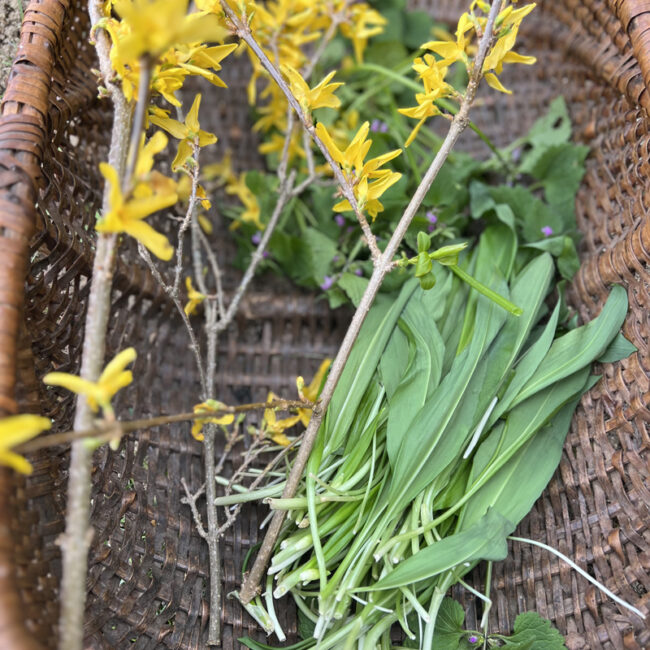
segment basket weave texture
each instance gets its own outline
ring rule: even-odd
[[[565,96],[573,119],[575,139],[592,148],[577,204],[582,266],[572,285],[572,303],[584,321],[596,316],[612,282],[627,287],[630,307],[623,333],[639,348],[627,361],[602,365],[603,380],[582,400],[567,441],[561,465],[551,485],[519,528],[519,534],[548,543],[573,558],[616,593],[645,612],[650,611],[650,489],[647,482],[650,444],[650,356],[649,352],[650,166],[650,3],[642,0],[543,0],[523,29],[518,50],[539,57],[534,69],[512,69],[504,82],[515,94],[484,93],[472,119],[499,145],[523,133],[559,93]],[[51,416],[63,431],[71,425],[73,400],[62,391],[46,391],[39,380],[48,371],[78,372],[93,251],[94,223],[102,186],[96,163],[106,158],[111,119],[109,102],[98,100],[84,3],[73,0],[41,0],[26,8],[20,44],[0,113],[0,408],[3,413],[32,412]],[[189,425],[169,425],[126,439],[117,454],[103,447],[95,456],[90,563],[85,631],[87,648],[183,649],[205,647],[207,552],[181,499],[180,476],[194,489],[202,483],[201,447],[189,435]],[[55,647],[60,554],[55,540],[64,528],[67,447],[43,451],[33,457],[34,472],[28,479],[0,470],[0,649],[32,650]],[[291,395],[294,376],[310,374],[324,357],[334,355],[349,314],[329,311],[311,295],[264,276],[244,303],[237,321],[220,340],[217,384],[223,401],[233,403],[264,399],[268,390]],[[139,350],[134,385],[118,402],[119,412],[128,418],[188,410],[199,390],[186,335],[172,307],[128,243],[120,249],[106,357],[131,344]],[[541,550],[513,544],[508,560],[494,567],[490,629],[508,633],[518,612],[535,609],[561,629],[570,650],[650,648],[650,631],[641,620],[603,598],[591,585]],[[203,92],[208,128],[219,134],[219,155],[229,147],[241,169],[259,166],[245,108],[246,65],[243,59],[223,67],[229,91]],[[256,540],[265,509],[248,507],[223,541],[225,593],[239,586],[242,557]],[[263,640],[256,625],[234,601],[223,601],[223,648],[238,648],[242,633]],[[460,0],[419,0],[410,3],[453,25],[467,3]],[[472,626],[479,615],[475,598],[456,588]],[[288,602],[278,614],[295,641],[295,615]],[[479,145],[467,134],[463,147],[475,150]],[[482,577],[478,571],[471,578],[479,588]],[[225,246],[224,264],[233,258]]]

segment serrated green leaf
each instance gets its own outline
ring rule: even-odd
[[[368,285],[369,280],[366,278],[360,277],[348,272],[344,272],[338,280],[338,285],[347,295],[355,307],[357,307]]]
[[[310,262],[310,271],[314,284],[320,284],[325,276],[330,274],[331,262],[333,257],[337,254],[338,250],[336,242],[321,232],[313,228],[306,228],[302,234],[302,239],[308,251]]]
[[[431,30],[433,25],[433,21],[429,13],[424,11],[410,11],[405,14],[405,20],[403,38],[405,45],[409,48],[415,50],[419,48],[423,43],[431,40]]]
[[[465,615],[462,605],[452,598],[445,597],[442,602],[437,615],[432,647],[436,648],[436,650],[458,650],[460,646],[460,642],[464,635],[463,625],[464,623]]]
[[[584,161],[590,149],[585,146],[577,146],[571,143],[564,143],[548,147],[536,160],[529,173],[540,182],[544,189],[546,201],[555,209],[560,212],[565,220],[565,227],[569,229],[573,227],[574,209],[574,202],[576,194],[585,171]]]
[[[557,629],[553,628],[550,622],[535,612],[525,612],[516,617],[514,627],[514,634],[508,638],[507,647],[513,642],[520,643],[531,643],[528,650],[565,650],[564,639]]]

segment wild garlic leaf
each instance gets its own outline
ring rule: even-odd
[[[626,338],[622,333],[618,333],[605,351],[597,360],[600,363],[609,363],[618,361],[626,358],[638,350],[638,348]]]
[[[373,585],[360,587],[358,591],[371,591],[397,588],[429,579],[455,567],[469,566],[477,561],[484,560],[501,561],[507,556],[507,547],[506,538],[514,528],[513,524],[495,511],[491,510],[471,527],[460,533],[449,535],[424,548],[400,563],[389,573]]]
[[[468,501],[461,516],[462,528],[479,519],[489,508],[493,508],[516,525],[528,513],[550,480],[559,463],[564,443],[579,396],[562,408],[551,420],[518,449],[515,453]],[[494,444],[501,437],[497,434],[484,451],[494,452]]]
[[[616,285],[611,288],[610,294],[600,314],[587,324],[575,329],[555,340],[535,374],[524,387],[513,402],[513,406],[517,405],[540,390],[590,364],[604,353],[622,325],[627,313],[627,292],[623,287]]]

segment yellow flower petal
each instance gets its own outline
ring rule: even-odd
[[[185,120],[185,124],[188,130],[192,133],[198,134],[200,128],[198,118],[198,113],[201,100],[201,95],[199,92],[195,97],[191,108],[187,115]]]
[[[484,77],[489,86],[501,92],[508,94],[512,94],[512,92],[504,87],[501,83],[497,76],[493,73],[488,72],[484,74]]]
[[[12,447],[27,441],[34,437],[43,431],[51,428],[51,421],[47,418],[40,416],[29,414],[20,414],[0,419],[0,448]]]
[[[271,435],[271,440],[277,444],[283,446],[287,446],[291,444],[291,441],[284,433],[280,432],[279,433],[275,433]]]
[[[155,115],[150,115],[149,119],[153,123],[166,131],[176,138],[182,140],[188,136],[188,130],[185,124],[182,124],[176,120],[166,117],[159,117]]]
[[[99,165],[100,172],[110,184],[111,189],[109,195],[109,202],[113,209],[117,210],[123,203],[123,198],[120,186],[119,177],[116,169],[108,163],[101,162]]]
[[[32,473],[33,469],[31,463],[17,453],[5,450],[0,450],[0,464],[11,467],[20,473],[28,475]]]
[[[168,261],[173,257],[174,250],[166,236],[158,232],[144,221],[132,221],[124,226],[124,232],[133,237],[160,259],[164,261]]]
[[[107,382],[111,382],[115,381],[128,365],[137,359],[137,353],[134,347],[129,347],[119,353],[109,362],[100,376],[99,381],[100,383]]]
[[[315,402],[318,397],[323,380],[331,365],[332,359],[327,358],[323,360],[308,387],[304,388],[303,391],[304,396],[311,402]]]

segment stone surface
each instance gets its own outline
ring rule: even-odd
[[[23,7],[27,5],[27,0],[0,0],[0,98],[4,93],[8,77],[16,50],[18,44]]]

